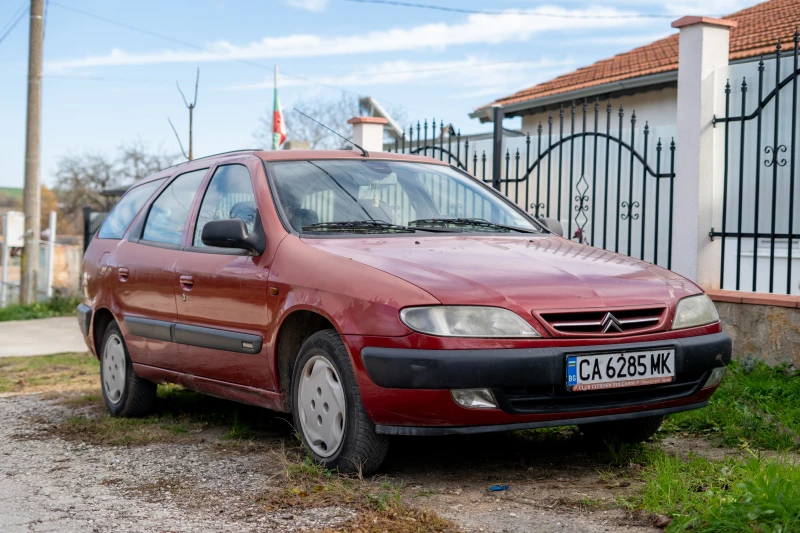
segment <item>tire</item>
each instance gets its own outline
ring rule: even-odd
[[[109,413],[114,417],[140,417],[150,413],[155,403],[157,387],[155,383],[142,379],[134,373],[131,360],[121,332],[117,324],[112,322],[105,331],[101,347],[100,356],[101,369],[100,376],[102,395]]]
[[[376,471],[387,454],[389,441],[387,436],[377,434],[374,426],[363,406],[349,355],[339,335],[335,330],[329,329],[314,333],[303,344],[293,370],[291,388],[294,425],[307,452],[318,463],[331,470],[337,470],[341,473],[357,473],[368,475]]]
[[[646,441],[654,435],[660,427],[665,417],[662,415],[658,416],[652,416],[612,422],[607,422],[592,424],[578,425],[579,429],[588,439],[610,443],[638,443]]]

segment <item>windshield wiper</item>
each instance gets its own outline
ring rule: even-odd
[[[409,222],[408,226],[421,228],[432,227],[444,228],[453,226],[458,227],[474,227],[488,230],[495,229],[500,229],[508,231],[515,231],[525,233],[540,233],[537,230],[495,223],[479,218],[430,218],[416,220]]]
[[[362,220],[327,222],[317,223],[303,226],[302,231],[307,232],[355,233],[376,233],[380,232],[393,233],[415,233],[415,229],[378,220],[372,219]]]

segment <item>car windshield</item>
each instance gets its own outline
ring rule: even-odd
[[[318,160],[270,163],[270,169],[279,202],[289,223],[295,231],[305,233],[410,233],[418,231],[445,232],[465,232],[538,233],[540,229],[520,212],[476,181],[444,165],[391,161]]]

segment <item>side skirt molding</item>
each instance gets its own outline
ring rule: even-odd
[[[280,412],[285,412],[281,393],[201,377],[147,365],[133,363],[133,368],[136,375],[144,379],[158,383],[173,383],[181,385],[189,389],[219,398],[256,406]]]
[[[133,334],[142,337],[199,347],[248,354],[257,354],[261,352],[263,341],[260,336],[226,330],[155,320],[137,317],[124,317],[125,327]]]

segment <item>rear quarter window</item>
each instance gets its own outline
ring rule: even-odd
[[[161,179],[143,184],[130,189],[116,205],[108,216],[98,233],[98,238],[107,239],[121,239],[125,233],[138,212],[139,212],[147,201],[162,184],[165,179]]]

